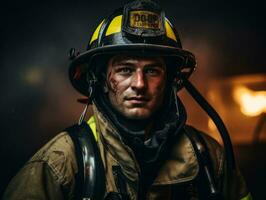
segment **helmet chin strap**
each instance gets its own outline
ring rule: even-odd
[[[95,75],[93,74],[95,73],[91,73],[87,75],[87,79],[89,87],[88,88],[88,100],[84,109],[80,116],[78,123],[78,125],[81,125],[85,118],[87,113],[88,107],[91,103],[92,105],[92,99],[94,98],[94,94],[95,86],[98,82]],[[89,76],[91,77],[93,78],[89,78]]]
[[[172,90],[174,97],[176,109],[176,114],[179,120],[180,115],[178,103],[177,94],[178,88],[177,90],[177,85],[174,81],[173,87],[172,85]]]
[[[87,113],[88,107],[90,103],[88,102],[85,107],[81,115],[80,116],[78,123],[78,125],[81,125],[84,120],[84,118],[85,118]]]

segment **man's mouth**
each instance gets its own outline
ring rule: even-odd
[[[126,97],[125,100],[131,102],[129,103],[138,104],[142,104],[147,102],[150,100],[146,97],[142,96],[134,96],[132,97]]]

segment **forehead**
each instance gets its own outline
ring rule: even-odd
[[[117,65],[126,63],[133,64],[140,64],[140,63],[144,65],[157,65],[163,67],[165,66],[165,63],[162,57],[156,56],[148,56],[130,55],[116,55],[110,58],[108,63],[108,67],[111,67]]]

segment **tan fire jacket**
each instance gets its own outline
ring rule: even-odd
[[[55,137],[42,148],[32,157],[12,180],[6,189],[3,200],[20,200],[35,199],[39,200],[55,199],[59,200],[68,199],[74,199],[75,180],[75,176],[78,172],[74,145],[68,133],[62,132]],[[132,150],[124,144],[117,132],[94,106],[94,118],[89,119],[89,124],[93,131],[96,137],[104,166],[106,179],[106,194],[113,191],[118,192],[112,172],[112,166],[120,166],[126,179],[126,184],[127,192],[131,200],[136,200],[139,187],[139,178],[140,172],[138,164]],[[186,135],[182,134],[178,141],[176,141],[171,153],[170,158],[164,163],[152,185],[147,192],[146,199],[151,200],[170,200],[174,191],[174,186],[184,184],[194,180],[199,171],[199,166],[195,152],[190,141]],[[214,164],[215,179],[220,180],[225,179],[224,166],[224,158],[222,148],[213,139],[206,135],[203,135],[209,149],[211,158]],[[233,192],[236,200],[251,200],[251,197],[247,190],[245,183],[239,172],[233,177],[229,177],[232,181]]]

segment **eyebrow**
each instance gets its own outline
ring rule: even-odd
[[[135,60],[113,60],[112,64],[113,66],[116,65],[131,65],[137,63],[133,61]]]
[[[136,62],[128,60],[126,61],[121,61],[117,60],[119,61],[115,61],[112,63],[113,67],[117,67],[114,65],[123,65],[130,66],[135,64]],[[154,62],[146,65],[143,67],[158,67],[164,69],[165,69],[165,65],[162,63],[158,61],[156,61]]]
[[[164,64],[159,62],[155,62],[155,63],[148,64],[143,67],[158,67],[164,69],[166,68]]]

